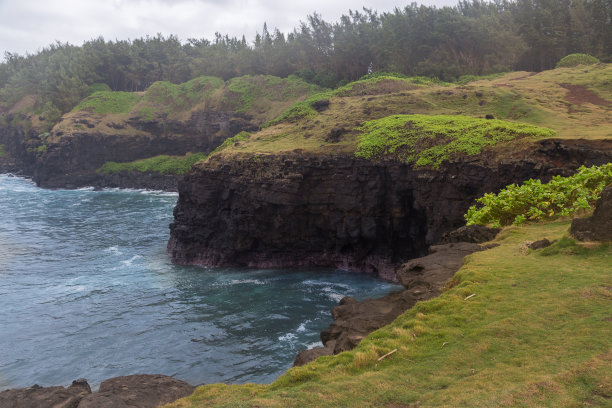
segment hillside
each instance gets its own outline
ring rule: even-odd
[[[363,128],[372,121],[395,115],[463,115],[476,118],[484,118],[488,115],[505,121],[525,123],[554,130],[554,137],[562,139],[612,139],[612,63],[570,68],[561,68],[539,73],[515,72],[478,79],[463,85],[442,83],[417,79],[404,79],[382,76],[356,82],[331,92],[310,98],[307,103],[300,103],[273,122],[274,124],[235,146],[225,150],[224,154],[245,153],[268,154],[289,154],[295,151],[329,154],[342,153],[352,154],[357,150]],[[528,141],[553,137],[552,133],[529,136]],[[316,102],[321,100],[330,101],[317,108]]]
[[[213,77],[200,77],[185,83],[155,82],[144,92],[115,92],[102,89],[93,93],[56,121],[41,111],[39,99],[32,95],[23,98],[1,117],[4,123],[0,130],[0,144],[6,145],[8,153],[23,160],[22,170],[33,175],[37,183],[46,187],[73,187],[85,185],[164,188],[175,189],[180,173],[186,171],[192,163],[214,149],[226,139],[242,131],[255,131],[265,122],[275,117],[295,103],[308,97],[321,89],[294,77],[282,79],[270,76],[243,76],[226,81]],[[167,161],[179,161],[181,165],[170,164],[147,173],[126,171],[123,175],[110,171],[98,171],[106,162],[126,162],[151,158],[163,154]]]
[[[498,247],[468,256],[465,265],[448,284],[448,290],[439,298],[419,303],[391,324],[373,333],[354,350],[318,360],[304,367],[292,368],[271,385],[209,385],[198,388],[193,395],[173,403],[169,407],[417,407],[453,406],[458,407],[534,407],[609,406],[612,390],[612,337],[610,333],[610,305],[612,283],[609,267],[612,260],[612,251],[608,244],[579,245],[567,239],[548,249],[533,251],[526,248],[526,244],[544,238],[557,241],[567,234],[569,222],[562,221],[549,223],[507,228],[494,241]],[[384,359],[378,359],[394,350],[398,350]]]

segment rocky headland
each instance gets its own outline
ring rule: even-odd
[[[344,155],[235,155],[230,158],[218,155],[194,166],[179,184],[179,197],[167,250],[175,263],[215,266],[230,265],[258,267],[324,266],[370,273],[387,280],[396,280],[395,268],[409,259],[425,255],[429,246],[438,243],[444,234],[465,224],[463,214],[478,196],[530,178],[548,179],[557,174],[568,175],[582,165],[604,164],[612,160],[612,142],[581,140],[545,140],[503,157],[493,152],[474,158],[468,157],[445,164],[438,170],[414,168],[396,161],[374,162]]]

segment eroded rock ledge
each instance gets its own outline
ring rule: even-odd
[[[103,381],[98,392],[92,393],[89,385],[85,379],[76,380],[68,387],[43,387],[36,385],[26,388],[6,390],[0,393],[0,408],[140,408],[154,408],[192,394],[195,388],[185,382],[164,375],[132,375],[130,376],[116,377]]]
[[[179,184],[179,200],[175,209],[168,249],[174,263],[216,266],[285,267],[308,266],[332,267],[370,273],[385,279],[395,280],[395,267],[408,260],[426,254],[429,245],[438,242],[444,233],[463,225],[463,214],[478,196],[530,178],[550,179],[555,174],[569,175],[581,165],[603,164],[612,160],[612,141],[562,140],[545,140],[518,151],[493,153],[489,152],[475,158],[469,157],[446,164],[439,170],[422,170],[397,162],[371,162],[344,155],[240,155],[229,158],[214,156],[207,162],[196,165]]]

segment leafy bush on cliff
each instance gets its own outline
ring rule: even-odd
[[[500,226],[513,224],[519,225],[528,220],[538,220],[549,219],[561,216],[569,216],[577,212],[592,208],[605,186],[612,183],[612,162],[598,167],[594,166],[589,168],[582,166],[574,176],[568,177],[555,176],[549,183],[542,184],[540,180],[529,179],[520,186],[513,184],[508,186],[497,194],[489,193],[476,200],[478,204],[469,208],[465,216],[468,225],[475,224]]]
[[[457,115],[441,115],[437,116],[417,115],[393,115],[384,118],[366,122],[359,128],[362,132],[355,156],[370,159],[392,157],[407,163],[413,163],[417,166],[431,166],[437,169],[443,161],[448,160],[459,154],[475,155],[480,153],[485,146],[492,146],[500,142],[527,137],[542,138],[555,136],[555,132],[550,129],[499,120],[486,120]]]
[[[96,171],[105,174],[117,174],[126,171],[126,172],[135,171],[143,173],[156,173],[172,175],[186,174],[193,164],[207,157],[205,153],[190,153],[182,157],[163,155],[157,156],[150,158],[127,163],[107,162]]]
[[[144,102],[155,105],[159,105],[166,109],[169,114],[190,109],[196,104],[205,100],[216,89],[223,87],[224,81],[220,78],[208,76],[202,76],[177,85],[167,81],[158,81],[152,84],[147,90],[144,96]]]
[[[579,65],[590,65],[595,64],[600,62],[600,60],[590,55],[586,54],[578,53],[570,54],[563,58],[557,63],[555,68],[568,68],[575,67]]]

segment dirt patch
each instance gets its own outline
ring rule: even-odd
[[[594,105],[607,107],[612,106],[612,102],[602,98],[594,92],[581,85],[563,84],[559,85],[569,91],[566,96],[566,101],[574,105],[580,105],[584,103],[589,103]]]

